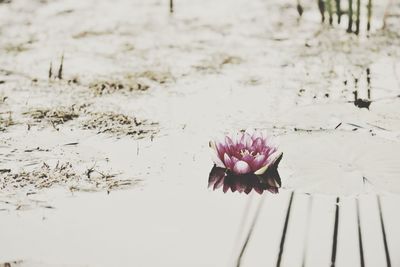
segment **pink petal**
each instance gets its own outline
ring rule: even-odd
[[[225,168],[226,166],[219,157],[219,156],[215,150],[211,151],[211,157],[213,161],[218,167]]]
[[[229,156],[228,156],[226,152],[224,155],[224,158],[225,166],[230,169],[233,169],[234,164],[233,163],[233,162]]]
[[[264,147],[264,143],[262,139],[261,138],[257,138],[253,143],[253,149],[258,152],[261,152]]]
[[[234,156],[231,157],[231,158],[233,166],[240,160]]]
[[[226,147],[221,143],[216,143],[216,148],[219,156],[221,159],[226,151]]]
[[[252,162],[251,166],[253,171],[255,171],[259,169],[265,165],[266,163],[267,157],[265,155],[261,154],[259,155],[257,155]]]
[[[236,162],[234,166],[233,171],[238,174],[245,174],[251,172],[251,169],[248,163],[244,161],[240,160]]]
[[[251,137],[248,133],[245,133],[242,138],[241,142],[244,146],[245,145],[246,148],[251,148],[251,147],[253,143],[253,141]]]
[[[227,136],[225,138],[225,145],[229,147],[230,148],[234,146],[234,144],[231,138]]]
[[[246,162],[251,166],[251,164],[253,161],[254,157],[249,154],[247,154],[243,156],[241,160],[245,161]]]
[[[256,132],[253,128],[249,128],[245,130],[245,133],[250,134],[248,135],[253,136]]]
[[[262,137],[262,133],[259,131],[255,131],[252,135],[252,139],[255,140],[259,138],[261,139]]]

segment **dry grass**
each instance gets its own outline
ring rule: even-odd
[[[65,123],[79,117],[81,111],[86,108],[87,105],[78,106],[75,105],[68,107],[44,108],[38,108],[30,110],[22,114],[27,115],[33,119],[33,124],[50,123],[54,127]]]
[[[148,122],[144,120],[139,120],[135,117],[132,117],[112,112],[98,112],[96,113],[92,113],[90,118],[82,124],[83,129],[96,130],[98,134],[102,133],[106,133],[113,134],[119,136],[131,136],[135,138],[139,139],[150,136],[151,137],[158,132],[158,124],[153,122]]]
[[[126,92],[139,91],[143,91],[147,90],[150,86],[137,82],[138,81],[131,79],[133,80],[129,80],[121,81],[123,80],[107,81],[100,81],[94,82],[89,85],[89,89],[97,96],[99,96],[107,94],[111,94],[117,92]]]
[[[3,112],[5,113],[0,113],[0,132],[5,132],[8,127],[16,124],[14,120],[12,118],[12,113],[10,112]]]
[[[8,192],[25,190],[31,194],[35,192],[46,188],[50,188],[57,185],[65,186],[72,191],[99,191],[104,190],[109,191],[115,189],[119,189],[131,186],[138,183],[140,180],[128,179],[119,179],[117,174],[111,174],[98,171],[93,167],[82,173],[77,173],[74,169],[71,163],[66,162],[64,163],[57,163],[56,166],[52,167],[45,163],[41,166],[33,170],[14,173],[10,170],[5,170],[0,173],[0,189]]]
[[[152,83],[164,84],[170,82],[175,79],[169,71],[159,71],[147,70],[139,73],[127,74],[121,78],[102,80],[95,81],[89,84],[89,89],[97,96],[115,93],[116,92],[146,91],[150,88]]]
[[[243,61],[242,59],[236,56],[233,56],[225,54],[217,54],[212,56],[208,59],[203,60],[200,64],[194,66],[197,71],[208,73],[219,73],[224,66],[229,65],[234,65],[242,63]]]

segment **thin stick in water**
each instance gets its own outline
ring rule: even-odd
[[[341,17],[342,13],[341,8],[340,0],[335,0],[336,4],[336,7],[337,21],[339,25],[341,22]]]
[[[370,31],[371,22],[372,8],[372,0],[368,0],[367,9],[367,31]]]
[[[293,199],[294,193],[294,191],[292,191],[289,202],[288,206],[287,211],[285,222],[281,238],[280,247],[276,266],[279,267],[280,267],[281,262],[284,248],[285,239],[287,231],[288,224],[290,216],[291,207]]]
[[[308,266],[306,264],[307,256],[307,252],[308,238],[310,230],[310,220],[312,212],[313,197],[311,196],[310,195],[308,206],[307,217],[307,221],[305,233],[304,239],[303,256],[302,267]]]
[[[264,202],[264,197],[262,197],[259,203],[255,214],[252,222],[248,233],[244,243],[243,244],[239,254],[236,262],[236,266],[239,267],[241,266],[241,261],[245,251],[248,243],[252,235],[252,233],[256,224],[256,223],[258,220],[259,215]]]
[[[386,257],[387,267],[391,267],[391,261],[388,246],[386,234],[383,217],[382,207],[381,202],[380,196],[378,195],[377,194],[377,199],[379,211],[380,220],[382,233]]]
[[[61,60],[58,72],[57,78],[61,80],[63,76],[63,66],[64,54],[62,54]]]
[[[325,4],[324,0],[318,0],[318,5],[321,16],[321,21],[324,22],[325,20]]]
[[[357,0],[356,13],[356,27],[355,34],[359,35],[357,34],[359,34],[360,26],[360,8],[361,0]]]
[[[48,73],[48,78],[51,79],[52,77],[52,62],[50,62],[50,65]]]
[[[348,0],[348,25],[347,32],[350,33],[352,32],[353,16],[353,11],[352,4],[353,6],[352,0]]]
[[[333,267],[335,266],[336,258],[337,246],[337,242],[339,223],[339,203],[340,199],[338,196],[336,199],[336,207],[335,218],[334,229],[332,246],[331,263],[331,265],[329,266]]]
[[[301,17],[303,13],[303,8],[300,2],[300,0],[297,0],[297,8],[296,6],[299,16]]]
[[[332,0],[327,0],[327,6],[329,17],[329,24],[332,25],[333,23],[333,15],[332,4]]]
[[[370,72],[370,68],[367,68],[366,71],[367,87],[367,95],[369,100],[371,100],[371,83]]]
[[[356,199],[356,207],[357,217],[358,231],[359,243],[360,259],[361,267],[363,267],[365,266],[364,259],[363,245],[362,240],[361,221],[360,216],[359,203],[359,199]]]
[[[174,11],[174,7],[173,0],[170,0],[169,3],[170,14],[171,13],[175,12]]]
[[[244,210],[239,227],[236,237],[236,241],[235,244],[238,244],[239,244],[242,237],[244,231],[245,223],[249,215],[249,211],[253,200],[253,193],[247,201]],[[236,245],[234,247],[233,255],[237,252],[238,248],[238,246]]]

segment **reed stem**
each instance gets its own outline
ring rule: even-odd
[[[321,16],[321,21],[324,22],[325,20],[325,4],[324,0],[318,0],[318,5]]]
[[[348,33],[352,32],[353,16],[353,11],[352,4],[353,6],[352,0],[348,0],[348,26],[347,31]]]
[[[371,24],[370,24],[372,12],[372,0],[368,0],[367,11],[367,31],[370,31],[370,28]]]
[[[361,0],[357,0],[356,18],[356,27],[355,34],[359,35],[357,34],[359,34],[360,26],[360,8]]]
[[[327,0],[327,6],[329,17],[329,24],[332,25],[333,23],[333,15],[332,4],[332,0]]]
[[[341,16],[342,14],[340,0],[335,0],[336,4],[336,7],[337,21],[339,25],[341,21]]]

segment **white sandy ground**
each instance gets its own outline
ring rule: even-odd
[[[0,262],[18,261],[13,266],[228,266],[234,264],[243,235],[238,240],[237,235],[248,196],[209,191],[206,187],[211,164],[208,148],[208,139],[225,132],[252,127],[265,129],[279,137],[284,157],[280,167],[283,184],[282,193],[277,196],[267,195],[257,226],[243,260],[244,266],[275,266],[289,192],[296,191],[292,217],[295,224],[289,224],[286,251],[281,266],[300,266],[306,254],[307,266],[328,266],[330,259],[332,228],[336,196],[341,196],[342,226],[339,231],[338,266],[355,266],[359,264],[356,229],[355,202],[360,198],[366,260],[370,266],[383,266],[385,259],[375,194],[381,195],[393,266],[400,266],[400,233],[397,226],[400,222],[396,209],[399,203],[400,179],[400,40],[398,35],[400,7],[397,3],[392,4],[386,30],[380,30],[386,2],[374,3],[372,30],[367,38],[364,16],[360,36],[345,33],[345,26],[321,25],[314,1],[304,1],[305,13],[298,19],[294,1],[227,1],[197,0],[177,1],[173,16],[168,15],[167,1],[30,1],[14,0],[9,4],[0,4],[0,81],[0,96],[8,97],[0,107],[4,119],[10,111],[16,124],[0,133],[0,169],[29,170],[39,167],[45,162],[53,166],[59,161],[72,163],[77,172],[83,172],[94,165],[100,170],[118,174],[124,178],[141,180],[140,184],[129,189],[98,193],[71,192],[61,185],[26,196],[25,191],[13,190],[0,193]],[[87,104],[90,112],[112,111],[159,123],[159,132],[152,141],[148,136],[142,140],[80,129],[86,114],[58,126],[59,132],[46,122],[27,127],[33,120],[23,113],[35,108],[67,106]],[[150,87],[148,91],[132,92],[123,91],[96,97],[89,88],[91,83],[109,81],[131,82],[129,77],[144,71],[170,74],[165,84],[143,79]],[[371,74],[371,109],[359,109],[351,102],[356,85],[361,99],[367,96],[367,67]],[[49,62],[57,69],[62,52],[64,55],[64,79],[48,81]],[[310,196],[303,193],[313,193],[313,212],[307,213]],[[253,196],[249,219],[254,213],[258,198]],[[48,151],[24,152],[39,147]],[[76,77],[78,83],[67,83]]]

